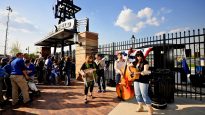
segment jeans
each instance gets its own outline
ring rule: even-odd
[[[115,81],[117,85],[119,83],[121,78],[121,74],[117,73],[116,72]]]
[[[11,98],[12,96],[12,87],[10,77],[6,77],[5,80],[6,88],[7,92],[6,90],[6,96],[7,98]],[[9,74],[9,76],[10,76],[10,75]]]
[[[87,86],[86,84],[85,87],[84,92],[86,96],[88,93],[89,88],[90,88],[90,92],[92,92],[94,87],[94,81],[91,81],[87,82]]]
[[[3,102],[4,101],[3,96],[3,92],[2,91],[3,89],[4,77],[0,77],[0,102]]]
[[[50,81],[51,71],[52,70],[48,69],[46,71],[46,76],[45,81],[46,79],[45,83],[47,84],[50,84]]]
[[[21,90],[23,95],[24,103],[28,102],[30,100],[29,95],[28,86],[27,82],[24,77],[23,75],[11,75],[10,80],[11,78],[12,90],[12,98],[13,100],[12,105],[15,105],[18,101],[19,94],[18,91],[19,87]]]
[[[106,88],[105,83],[104,70],[102,69],[98,71],[97,83],[98,83],[99,90],[101,91],[101,77],[102,79],[102,86],[104,91]]]
[[[71,72],[70,71],[66,71],[65,80],[65,85],[70,85],[70,80]]]
[[[43,69],[39,69],[37,72],[37,75],[38,83],[42,83],[43,79]]]
[[[149,84],[137,82],[135,80],[134,85],[134,90],[137,102],[142,102],[143,104],[143,102],[148,105],[152,104],[151,103],[151,100],[149,96],[148,95],[148,90]]]

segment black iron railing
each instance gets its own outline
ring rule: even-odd
[[[107,44],[99,45],[98,52],[107,56],[109,64],[109,69],[105,73],[108,81],[110,79],[115,79],[114,64],[116,57],[115,52],[122,50],[128,50],[131,46],[135,49],[149,47],[153,47],[153,52],[152,50],[146,59],[149,61],[150,67],[153,71],[160,68],[164,68],[172,70],[174,72],[175,82],[175,91],[176,91],[175,95],[188,97],[196,99],[205,100],[205,28],[201,29],[181,32],[177,33],[169,33],[158,36],[148,37],[144,38],[125,41],[119,42],[115,42]],[[185,71],[187,68],[182,67],[184,60],[186,60],[188,66],[189,74]]]

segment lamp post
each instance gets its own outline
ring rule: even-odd
[[[132,44],[132,48],[134,48],[135,41],[135,37],[136,36],[132,35],[131,40]]]
[[[10,14],[12,11],[11,7],[9,6],[5,9],[8,10],[7,22],[6,27],[6,32],[5,43],[4,52],[4,56],[8,55],[7,54],[7,50],[6,52],[7,49],[7,45],[8,37],[8,30],[9,18]]]
[[[28,51],[28,56],[29,54],[29,46],[25,49]]]

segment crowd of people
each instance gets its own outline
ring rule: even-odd
[[[23,105],[26,105],[33,101],[32,100],[32,99],[29,95],[29,91],[37,95],[40,95],[40,92],[36,86],[36,84],[57,85],[61,82],[59,81],[64,81],[65,79],[65,84],[63,85],[71,85],[70,77],[75,76],[75,64],[71,59],[70,57],[61,58],[59,61],[53,57],[49,56],[45,59],[43,57],[37,58],[36,59],[30,58],[28,54],[18,53],[13,57],[8,57],[0,59],[0,106],[3,107],[10,102],[10,99],[12,99],[12,105],[14,106],[18,105],[23,101]],[[21,100],[20,97],[23,97],[23,100]],[[3,90],[6,91],[4,95]],[[38,79],[33,79],[36,78]]]
[[[39,94],[40,92],[36,86],[35,84],[56,85],[62,85],[62,84],[67,86],[71,85],[71,77],[75,77],[75,62],[69,57],[63,57],[59,60],[58,60],[51,56],[49,56],[45,59],[42,57],[34,59],[29,57],[28,54],[18,53],[17,53],[15,57],[7,58],[2,58],[0,64],[0,104],[2,108],[7,102],[11,102],[8,100],[12,99],[12,106],[19,105],[19,101],[22,101],[25,105],[29,104],[32,100],[29,96],[29,91],[33,91],[31,92]],[[92,94],[94,83],[97,82],[98,86],[98,92],[101,93],[101,92],[105,93],[106,91],[105,79],[104,74],[104,70],[106,66],[105,62],[101,55],[97,54],[95,55],[95,59],[94,61],[94,57],[90,56],[87,57],[85,63],[82,65],[81,70],[84,70],[90,68],[94,68],[96,72],[91,72],[91,74],[95,73],[96,76],[92,76],[90,80],[89,77],[86,77],[87,81],[86,80],[84,94],[85,92],[85,104],[87,101],[87,96],[89,87],[90,89],[91,95],[93,98]],[[3,95],[3,94],[3,90],[5,90],[7,94]],[[20,100],[20,94],[23,99],[24,100]],[[65,82],[60,82],[63,81]]]
[[[23,103],[26,105],[33,100],[29,97],[29,88],[35,92],[40,92],[35,85],[34,80],[35,82],[34,76],[38,77],[37,78],[37,83],[41,84],[42,83],[48,85],[58,85],[61,81],[65,81],[64,84],[68,86],[71,85],[71,76],[75,76],[75,64],[70,57],[62,57],[59,61],[53,57],[49,56],[45,59],[43,58],[39,58],[33,59],[29,58],[27,54],[17,53],[15,57],[10,58],[2,58],[0,65],[0,103],[1,107],[10,99],[12,99],[12,105],[14,106],[18,104],[19,100],[19,88],[23,97]],[[150,98],[148,94],[149,78],[149,72],[149,67],[148,62],[141,51],[137,51],[134,62],[129,62],[125,61],[122,57],[123,54],[119,52],[117,55],[118,59],[115,62],[114,66],[116,74],[115,81],[116,79],[116,84],[120,84],[121,80],[124,76],[124,72],[120,69],[127,66],[130,76],[137,73],[139,76],[139,78],[135,79],[133,85],[134,83],[134,91],[136,99],[139,105],[138,112],[144,111],[143,104],[144,102],[147,106],[147,110],[150,115],[154,112],[151,106],[151,102]],[[87,55],[85,62],[81,65],[80,72],[84,81],[84,103],[88,103],[87,97],[90,90],[90,95],[93,100],[93,91],[95,83],[99,84],[98,85],[98,93],[106,93],[106,86],[105,81],[104,70],[108,67],[105,62],[105,59],[100,55],[96,53],[95,58],[91,55]],[[129,67],[133,67],[138,71],[135,73],[129,70]],[[6,91],[5,98],[3,98],[3,92],[1,92],[6,86]]]

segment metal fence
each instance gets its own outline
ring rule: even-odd
[[[105,73],[107,80],[111,79],[115,79],[114,64],[116,58],[115,51],[127,50],[131,47],[134,49],[150,47],[153,47],[153,52],[152,50],[146,59],[149,61],[150,67],[153,71],[159,68],[164,68],[169,69],[173,71],[175,76],[175,95],[180,96],[188,97],[205,101],[205,59],[204,61],[205,55],[205,28],[202,29],[185,31],[184,32],[163,34],[164,35],[143,38],[139,39],[134,39],[126,41],[119,42],[115,42],[108,44],[99,45],[98,50],[99,53],[107,56],[110,63],[109,69]],[[188,70],[191,72],[188,74],[184,71],[185,69],[183,65],[184,59],[188,65]]]

